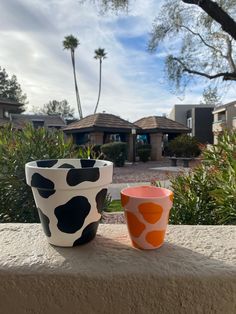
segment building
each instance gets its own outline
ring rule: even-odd
[[[38,115],[18,114],[11,114],[10,117],[9,122],[11,122],[14,128],[17,129],[22,129],[26,124],[31,123],[32,123],[35,128],[41,127],[50,128],[61,129],[66,126],[66,124],[63,118],[59,115]]]
[[[153,160],[160,160],[162,157],[165,148],[165,144],[179,135],[188,133],[192,130],[180,123],[167,118],[162,116],[148,116],[150,117],[145,117],[133,122],[140,128],[137,132],[138,134],[146,137],[146,142],[152,145],[151,158]]]
[[[98,144],[102,145],[102,144],[114,141],[128,142],[128,158],[130,161],[134,160],[134,153],[135,137],[145,139],[146,142],[152,145],[151,160],[158,160],[162,158],[163,146],[163,139],[168,139],[170,140],[179,135],[185,133],[189,133],[191,130],[178,122],[170,120],[165,117],[155,117],[155,116],[143,118],[133,123],[132,123],[112,114],[102,113],[98,113],[96,114],[90,115],[80,120],[65,127],[63,130],[66,134],[73,136],[75,143],[79,145],[88,143],[92,145]]]
[[[24,111],[23,107],[24,105],[15,101],[8,100],[4,99],[0,99],[0,126],[3,126],[4,124],[11,123],[15,129],[22,129],[27,123],[32,123],[35,128],[41,127],[52,128],[60,129],[66,126],[66,123],[63,118],[59,115],[38,115],[20,114]]]
[[[17,114],[23,112],[23,104],[11,100],[3,99],[0,98],[0,126],[5,124],[5,123],[9,122],[10,116],[13,113]]]
[[[172,109],[168,116],[169,118],[178,122],[192,129],[190,135],[195,136],[199,142],[213,144],[213,134],[212,129],[213,117],[212,113],[214,109],[214,105],[187,104],[181,105],[176,104]]]
[[[227,104],[220,106],[216,107],[213,112],[214,121],[213,124],[212,128],[214,136],[214,144],[218,143],[217,142],[217,139],[219,134],[226,129],[231,130],[235,129],[236,131],[236,101],[234,101]]]
[[[78,145],[86,144],[88,143],[92,145],[100,145],[111,142],[116,141],[128,142],[128,159],[132,161],[133,155],[133,140],[134,136],[133,135],[139,127],[136,125],[119,117],[112,114],[102,113],[97,113],[88,116],[76,122],[70,124],[62,130],[68,135],[72,135],[75,143]]]

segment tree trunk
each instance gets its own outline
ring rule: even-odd
[[[101,90],[101,81],[102,67],[102,61],[100,58],[99,73],[99,89],[97,102],[95,107],[94,114],[96,113],[98,106],[100,98]]]
[[[211,0],[182,0],[184,3],[197,5],[203,9],[208,15],[222,26],[222,29],[236,40],[236,23],[233,18],[229,15],[215,2]]]
[[[75,68],[75,65],[74,52],[75,51],[71,50],[71,55],[73,71],[74,79],[75,88],[76,98],[78,110],[79,116],[81,120],[83,117],[82,113],[82,109],[80,99],[77,83]]]

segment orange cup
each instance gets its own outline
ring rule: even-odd
[[[173,192],[167,189],[151,186],[137,186],[135,187],[130,187],[126,188],[121,191],[121,202],[124,209],[128,230],[133,246],[140,249],[155,249],[161,247],[164,242],[165,235],[169,217],[169,213],[173,203]]]

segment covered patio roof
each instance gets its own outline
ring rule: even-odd
[[[64,132],[69,133],[89,132],[100,131],[104,132],[108,131],[109,132],[119,132],[130,133],[132,128],[139,129],[139,126],[136,125],[115,115],[111,114],[103,113],[96,113],[98,114],[93,114],[86,117],[80,120],[70,124],[63,129]]]
[[[150,117],[145,117],[138,120],[133,123],[141,128],[141,134],[143,130],[146,133],[174,133],[187,133],[191,131],[191,129],[180,123],[162,116],[148,116]]]

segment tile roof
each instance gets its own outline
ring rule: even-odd
[[[51,126],[60,127],[64,127],[66,124],[61,116],[57,115],[35,115],[17,114],[12,114],[11,116],[12,120],[11,121],[14,127],[18,129],[20,129],[24,127],[24,125],[33,121],[44,121],[44,126],[47,127]],[[2,124],[9,123],[10,121],[9,119],[4,119]],[[1,120],[0,123],[1,125]]]
[[[150,117],[145,117],[138,120],[134,122],[137,125],[144,130],[154,130],[158,129],[165,130],[173,130],[186,131],[190,130],[189,128],[184,125],[180,123],[162,116],[148,116]]]
[[[82,129],[98,127],[103,128],[125,129],[139,128],[138,127],[138,126],[117,116],[112,114],[102,113],[98,113],[96,114],[90,115],[76,122],[70,124],[63,129],[63,130],[67,131],[72,130]]]
[[[14,100],[4,99],[6,98],[0,98],[0,105],[4,104],[17,106],[18,107],[23,106],[23,104],[18,102]]]

